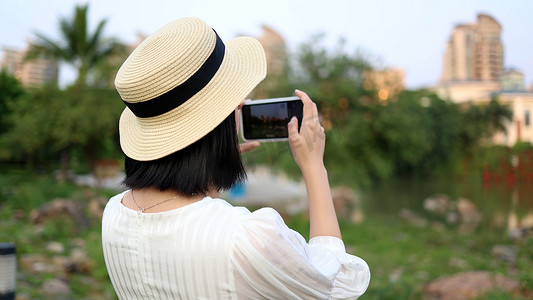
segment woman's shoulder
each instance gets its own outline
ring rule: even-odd
[[[229,214],[233,216],[237,219],[244,217],[252,213],[246,207],[234,205],[224,199],[220,198],[215,198],[207,197],[202,200],[204,203],[205,207],[211,207],[216,210],[222,213]]]
[[[105,208],[107,209],[109,208],[118,206],[121,202],[121,201],[124,196],[129,190],[128,190],[121,192],[111,197],[108,201]]]

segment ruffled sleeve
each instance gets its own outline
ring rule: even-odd
[[[299,233],[287,227],[278,213],[270,208],[263,208],[243,217],[233,239],[230,258],[236,290],[240,298],[247,299],[265,298],[270,299],[356,299],[366,291],[370,278],[369,268],[365,261],[358,257],[346,253],[342,240],[334,237],[313,237],[308,244]]]

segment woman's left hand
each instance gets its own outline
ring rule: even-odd
[[[250,151],[260,146],[260,143],[256,141],[252,142],[248,142],[240,144],[239,145],[240,152],[242,153]]]
[[[248,142],[240,144],[239,145],[240,153],[244,153],[252,150],[260,146],[260,143],[256,141],[252,141],[254,142]],[[239,123],[238,125],[240,111],[245,102],[252,101],[249,99],[247,99],[241,103],[238,107],[236,111],[237,128],[239,128]]]

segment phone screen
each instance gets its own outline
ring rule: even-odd
[[[262,100],[255,104],[252,102],[243,106],[242,111],[242,134],[245,140],[282,140],[288,138],[288,128],[287,124],[294,115],[298,118],[300,127],[303,114],[303,105],[300,99],[296,98],[294,99],[280,101],[272,98],[273,102],[268,102],[268,100]]]

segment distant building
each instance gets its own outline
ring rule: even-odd
[[[471,103],[477,105],[483,105],[488,104],[493,97],[497,98],[502,105],[506,105],[513,111],[513,119],[506,124],[506,133],[498,133],[492,138],[492,142],[509,146],[512,146],[518,142],[528,142],[533,144],[533,92],[527,92],[524,87],[524,78],[521,72],[514,70],[505,73],[502,77],[502,82],[494,81],[461,81],[446,83],[441,83],[436,89],[437,94],[444,99],[447,99],[457,103]]]
[[[282,92],[284,91],[278,91],[279,86],[285,81],[288,52],[284,38],[275,30],[269,26],[263,25],[262,28],[262,35],[257,38],[263,47],[266,55],[268,75],[251,94],[250,98],[258,99],[270,97],[277,97],[288,96]]]
[[[436,93],[442,98],[458,103],[469,102],[475,101],[479,99],[490,99],[491,95],[502,90],[500,81],[454,81],[452,82],[441,82],[435,89]]]
[[[501,104],[508,105],[513,112],[513,120],[506,124],[507,131],[505,134],[501,133],[496,134],[493,138],[493,141],[498,144],[502,144],[512,146],[517,142],[528,142],[533,144],[533,93],[524,92],[502,91],[493,95],[498,98]]]
[[[443,60],[443,69],[440,83],[435,89],[436,93],[442,98],[458,103],[471,103],[477,105],[485,105],[493,98],[497,98],[501,104],[509,106],[513,113],[513,120],[506,124],[506,133],[498,133],[491,139],[494,143],[512,146],[518,142],[526,142],[533,143],[533,126],[531,116],[533,112],[533,90],[528,92],[525,86],[524,74],[518,70],[512,69],[504,71],[503,64],[503,47],[500,36],[502,26],[491,16],[479,13],[476,24],[462,24],[455,27],[446,48]]]
[[[443,60],[443,69],[441,77],[441,82],[458,81],[498,81],[503,72],[503,47],[500,36],[502,27],[493,17],[485,14],[479,14],[477,17],[477,22],[473,24],[462,24],[455,27],[447,44]]]
[[[367,71],[363,73],[363,82],[364,88],[368,90],[372,90],[376,91],[378,97],[382,103],[385,103],[391,99],[395,99],[400,92],[404,90],[404,81],[405,73],[402,69],[394,68],[390,68],[382,70],[375,70]]]
[[[280,74],[284,72],[286,64],[287,57],[287,53],[286,44],[284,38],[276,31],[272,28],[264,24],[262,27],[263,32],[261,36],[257,38],[264,48],[267,61],[267,65],[269,74]]]
[[[513,120],[506,124],[506,133],[498,133],[491,139],[494,143],[512,146],[519,141],[533,143],[533,126],[532,122],[533,104],[533,91],[527,92],[524,84],[525,80],[522,72],[514,69],[510,69],[504,72],[503,55],[503,47],[500,36],[502,27],[494,18],[485,14],[478,14],[476,24],[462,24],[455,27],[446,48],[443,60],[443,69],[440,84],[435,88],[435,92],[442,98],[458,103],[469,103],[477,105],[486,105],[493,98],[497,98],[501,104],[509,106],[513,113]]]
[[[524,92],[526,91],[524,74],[521,72],[515,69],[511,69],[506,71],[505,71],[500,78],[500,82],[502,91],[517,91]]]
[[[29,61],[24,61],[26,51],[22,51],[10,48],[4,48],[1,64],[2,69],[4,69],[10,74],[17,78],[25,87],[40,87],[47,83],[57,82],[58,78],[58,64],[56,60],[45,58],[40,58]]]
[[[17,50],[9,48],[3,48],[3,54],[1,62],[1,68],[3,69],[13,76],[20,80],[21,66],[23,58],[23,53]]]

